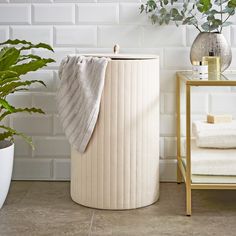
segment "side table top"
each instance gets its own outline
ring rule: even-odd
[[[182,80],[186,85],[197,86],[236,86],[236,71],[226,71],[221,74],[220,75],[213,78],[214,79],[208,77],[204,78],[200,78],[191,71],[178,71],[176,72],[177,78],[178,78]]]

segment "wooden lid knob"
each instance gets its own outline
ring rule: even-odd
[[[119,54],[120,48],[120,47],[117,43],[115,46],[114,44],[113,50],[114,54]]]

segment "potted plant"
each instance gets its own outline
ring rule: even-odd
[[[8,40],[0,44],[2,48],[0,51],[0,210],[4,202],[8,192],[11,180],[13,164],[14,148],[14,136],[20,136],[32,146],[32,142],[31,138],[3,124],[4,120],[9,115],[21,112],[34,113],[44,113],[41,109],[35,108],[16,108],[7,101],[7,96],[18,91],[28,90],[30,85],[35,83],[39,83],[45,86],[44,82],[39,80],[30,80],[22,81],[21,76],[28,73],[28,72],[35,71],[45,66],[49,63],[54,62],[54,60],[50,58],[42,58],[34,54],[30,54],[30,50],[34,48],[40,48],[52,51],[54,50],[49,45],[42,43],[36,44],[23,40]],[[28,54],[24,52],[29,52]]]
[[[146,3],[141,5],[141,13],[144,12],[150,16],[152,23],[161,25],[168,24],[173,21],[177,26],[181,24],[186,25],[192,25],[200,32],[192,45],[190,56],[191,62],[196,61],[194,60],[200,61],[203,56],[208,56],[209,52],[213,52],[216,56],[221,56],[221,70],[223,71],[230,65],[232,58],[231,48],[222,34],[222,29],[232,23],[229,21],[230,17],[235,14],[236,0],[200,0],[194,1],[186,0],[182,1],[172,0],[148,0]]]

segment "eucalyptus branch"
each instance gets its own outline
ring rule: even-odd
[[[163,1],[157,0],[148,0],[146,3],[141,5],[141,13],[145,12],[148,14],[153,13],[153,17],[151,17],[153,24],[157,23],[160,25],[165,24],[169,24],[171,21],[177,23],[176,25],[182,24],[186,25],[192,25],[200,32],[204,31],[207,32],[217,32],[221,33],[223,27],[227,25],[225,24],[229,17],[235,14],[236,2],[235,0],[231,0],[227,1],[223,0],[216,0],[212,1],[208,0],[198,0],[191,2],[192,9],[188,9],[190,1],[186,0],[182,1],[183,4],[181,8],[177,0],[167,0]],[[203,23],[200,24],[198,20],[198,16],[203,17]],[[171,17],[168,13],[168,8],[172,9]],[[228,17],[224,20],[224,15],[228,13]],[[196,10],[197,14],[194,14],[191,12]],[[217,6],[219,10],[215,10]]]
[[[192,25],[200,32],[202,32],[200,28],[199,29],[198,25],[194,24]]]
[[[200,32],[202,32],[198,25],[198,20],[197,20],[196,16],[191,13],[193,12],[189,13],[191,14],[191,17],[192,15],[195,19],[197,23],[197,24],[194,24],[193,22],[193,26]]]
[[[221,17],[220,15],[222,24],[220,28],[220,34],[222,32],[223,26],[222,27],[223,23],[223,13],[222,0],[220,0],[220,13]]]
[[[224,21],[222,23],[220,33],[222,32],[223,26],[224,23],[228,21],[227,20],[233,15],[232,12],[233,14],[233,10],[230,14],[229,12],[228,15]]]

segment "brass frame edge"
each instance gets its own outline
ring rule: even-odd
[[[199,183],[192,183],[191,186],[192,189],[210,189],[225,190],[235,190],[236,188],[236,184],[209,184],[205,183],[207,184]]]
[[[181,159],[181,116],[180,111],[181,107],[180,94],[180,78],[178,73],[176,73],[177,77],[176,86],[176,124],[177,130],[176,128],[177,140],[177,183],[179,183],[179,185],[182,181],[182,175],[180,167]]]

